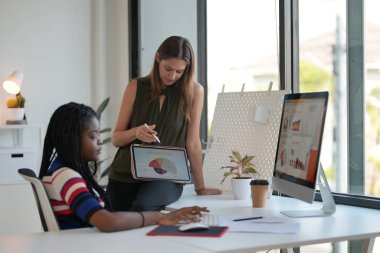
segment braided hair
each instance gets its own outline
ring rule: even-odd
[[[90,192],[95,196],[93,189],[97,191],[106,204],[106,208],[109,208],[109,202],[105,192],[94,179],[94,176],[97,170],[95,162],[94,165],[94,171],[90,170],[88,162],[82,158],[82,132],[86,129],[93,118],[97,118],[95,111],[90,107],[83,104],[79,104],[74,102],[70,102],[61,106],[55,110],[49,122],[44,142],[41,166],[39,176],[41,179],[45,176],[50,165],[57,156],[63,164],[79,173],[85,181]]]

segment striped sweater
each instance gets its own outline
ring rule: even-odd
[[[95,190],[96,196],[94,196],[89,190],[84,180],[79,173],[65,166],[56,158],[51,164],[46,175],[42,179],[52,206],[54,212],[56,216],[61,229],[68,229],[90,227],[89,220],[92,214],[97,211],[104,208],[104,203]]]

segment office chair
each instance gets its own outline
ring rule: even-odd
[[[33,170],[26,168],[22,168],[17,171],[22,177],[31,183],[36,201],[39,213],[41,220],[42,226],[45,232],[50,232],[59,231],[60,229],[52,208],[49,199],[42,181],[38,178]]]

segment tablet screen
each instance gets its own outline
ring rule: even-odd
[[[135,179],[146,180],[166,180],[185,183],[191,181],[190,173],[186,151],[185,148],[157,146],[148,146],[135,144],[131,146],[132,174]]]

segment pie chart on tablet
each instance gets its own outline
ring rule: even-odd
[[[177,173],[177,169],[173,162],[166,158],[157,158],[151,161],[150,162],[148,166],[153,168],[156,173],[162,175],[168,172],[175,174]]]

